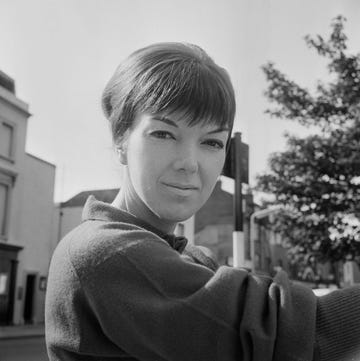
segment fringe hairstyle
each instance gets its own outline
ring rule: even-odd
[[[190,126],[200,123],[213,124],[230,128],[230,136],[236,110],[234,90],[229,76],[225,69],[221,68],[209,57],[205,51],[196,45],[183,43],[157,43],[136,51],[120,64],[104,90],[102,98],[103,111],[110,122],[114,145],[120,140],[126,130],[131,127],[138,112],[149,112],[153,114],[164,113],[168,115],[174,112],[180,112],[186,117]]]

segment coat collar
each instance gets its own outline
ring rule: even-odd
[[[115,207],[107,203],[99,201],[92,195],[88,197],[88,198],[83,209],[82,216],[82,221],[91,220],[98,220],[110,222],[119,222],[132,224],[142,228],[155,234],[166,241],[171,247],[180,253],[182,253],[188,242],[186,238],[182,236],[176,236],[173,234],[166,234],[144,221],[125,211]]]

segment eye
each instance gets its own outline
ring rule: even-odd
[[[175,139],[175,138],[171,132],[165,131],[160,130],[158,131],[154,131],[150,133],[150,135],[156,138],[161,139]]]
[[[215,139],[210,139],[205,141],[202,143],[216,149],[223,149],[224,147],[224,143],[222,141]]]

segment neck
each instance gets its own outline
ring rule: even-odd
[[[140,198],[135,191],[129,182],[124,181],[122,186],[119,192],[116,197],[112,203],[113,206],[125,211],[142,220],[165,233],[170,234],[174,232],[177,223],[162,219],[152,212],[147,206]]]

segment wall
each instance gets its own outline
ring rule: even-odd
[[[53,250],[53,244],[52,240],[53,234],[54,211],[55,211],[53,199],[54,193],[55,171],[55,166],[29,154],[25,154],[25,165],[22,172],[24,180],[21,203],[21,210],[18,214],[20,215],[18,222],[17,237],[17,244],[24,247],[19,256],[18,279],[18,295],[15,307],[15,323],[23,323],[23,315],[27,275],[31,274],[35,275],[35,280],[33,320],[36,323],[45,321],[43,313],[45,296],[45,290],[40,288],[40,281],[41,277],[46,277],[50,260]],[[22,298],[19,297],[22,292]]]
[[[14,185],[11,192],[8,227],[8,242],[16,243],[19,238],[19,233],[18,220],[22,218],[21,211],[22,206],[21,203],[23,195],[24,183],[24,175],[21,170],[25,167],[25,144],[27,124],[27,119],[29,115],[28,110],[28,105],[15,97],[15,95],[0,87],[0,118],[14,125],[14,157],[13,162],[0,157],[0,164],[1,172],[8,174],[14,178]]]
[[[204,246],[210,249],[219,264],[230,264],[233,254],[232,244],[232,240],[233,224],[218,224],[216,225],[209,225],[205,226],[202,230],[196,233],[195,240],[195,244],[198,245]]]
[[[83,207],[79,207],[63,207],[57,208],[57,212],[59,212],[59,236],[58,240],[62,239],[64,236],[81,223],[81,219]]]
[[[25,148],[28,118],[30,115],[28,111],[28,105],[16,97],[15,93],[0,86],[0,118],[14,127],[13,137],[13,157],[0,157],[0,172],[10,176],[13,180],[10,191],[9,204],[7,211],[7,235],[0,239],[3,249],[10,249],[19,246],[20,250],[17,257],[17,274],[11,281],[14,297],[11,298],[12,317],[5,322],[20,324],[24,322],[25,291],[27,286],[27,276],[32,275],[33,284],[32,291],[33,297],[29,294],[28,301],[29,322],[43,322],[44,318],[43,314],[46,276],[50,259],[53,249],[53,223],[54,209],[53,198],[55,174],[55,166],[25,152]]]
[[[10,324],[14,322],[14,317],[18,312],[15,306],[17,294],[19,274],[19,262],[18,264],[19,256],[23,251],[20,246],[21,235],[19,234],[20,222],[22,218],[22,199],[24,188],[24,177],[23,170],[25,166],[25,144],[28,116],[29,118],[28,105],[17,98],[14,93],[0,86],[0,120],[13,126],[12,153],[10,157],[0,156],[0,173],[11,179],[8,196],[8,205],[5,211],[6,215],[6,228],[5,235],[0,238],[1,245],[3,252],[0,261],[4,264],[9,264],[6,258],[12,256],[12,266],[6,270],[8,277],[8,292],[5,301],[3,297],[3,311],[6,311],[1,315],[0,324]],[[18,250],[12,253],[8,251],[6,251],[12,248]]]
[[[176,228],[174,233],[177,235],[185,236],[190,244],[194,244],[194,232],[195,218],[193,215],[192,217],[180,223],[184,225],[184,231],[182,235],[181,233],[183,232],[180,232],[179,227]]]

